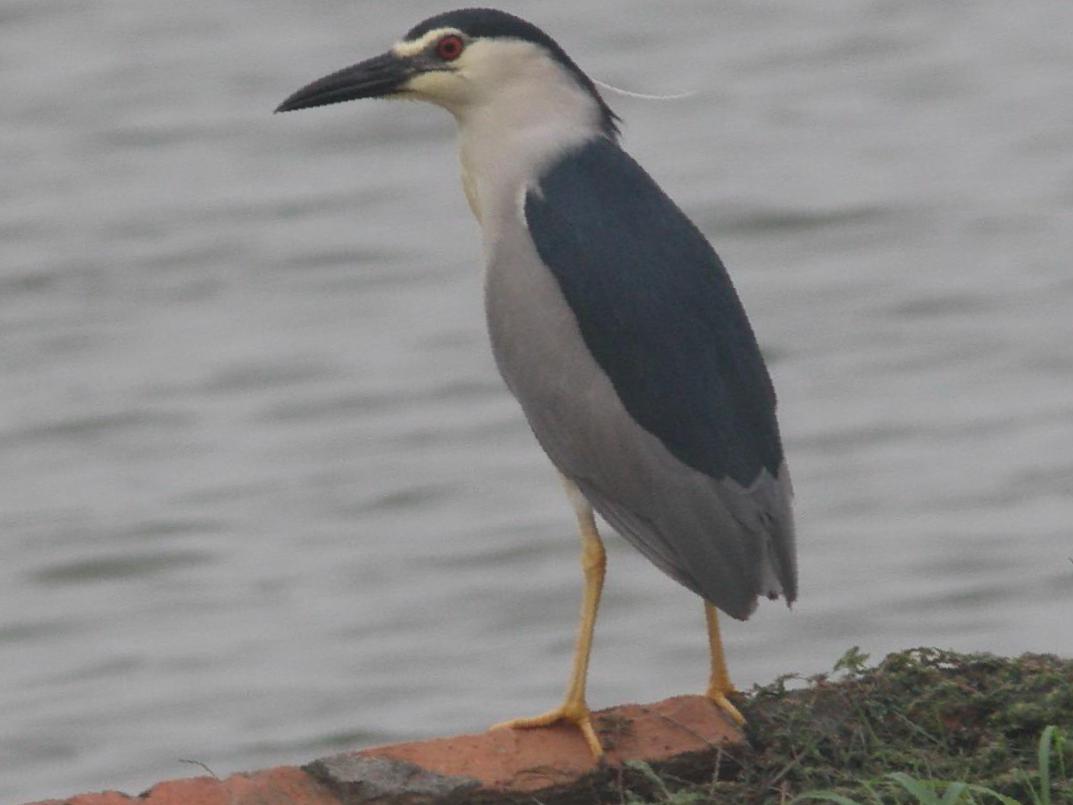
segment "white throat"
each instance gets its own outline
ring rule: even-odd
[[[558,155],[586,141],[602,135],[601,109],[591,95],[564,69],[537,46],[523,41],[475,42],[466,53],[468,90],[458,102],[443,104],[455,115],[459,128],[459,147],[463,184],[470,206],[482,227],[486,250],[490,249],[504,217],[518,215],[527,185]]]

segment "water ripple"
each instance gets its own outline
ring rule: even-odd
[[[32,577],[38,583],[50,586],[108,582],[143,578],[181,569],[194,567],[212,562],[214,558],[212,553],[186,550],[182,551],[149,552],[129,554],[101,555],[81,560],[54,563],[33,573]]]

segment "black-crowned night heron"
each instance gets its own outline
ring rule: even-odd
[[[535,435],[562,477],[579,522],[585,585],[573,671],[564,703],[547,714],[505,723],[514,728],[539,727],[565,719],[578,725],[595,756],[603,753],[586,704],[585,685],[592,637],[605,571],[605,554],[594,519],[594,510],[658,567],[705,600],[711,655],[710,698],[740,724],[742,717],[726,696],[734,690],[726,672],[715,607],[744,621],[763,595],[795,600],[797,585],[790,482],[775,416],[776,397],[749,322],[721,261],[698,229],[618,144],[617,119],[592,82],[547,33],[501,10],[467,9],[437,15],[417,25],[387,52],[313,82],[282,102],[281,112],[371,97],[414,98],[449,110],[458,122],[463,189],[482,230],[486,261],[485,305],[493,352],[502,377],[520,403]]]

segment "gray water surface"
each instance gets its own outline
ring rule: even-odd
[[[0,800],[15,801],[107,787],[139,791],[159,778],[201,773],[179,759],[196,758],[222,774],[383,742],[472,730],[557,703],[568,671],[580,583],[572,515],[550,467],[495,373],[483,328],[479,238],[458,186],[451,118],[428,106],[366,102],[273,117],[274,105],[305,82],[380,51],[438,5],[423,3],[7,0],[0,8],[0,378]],[[586,4],[548,0],[507,5],[546,27],[594,77],[642,93],[697,92],[685,101],[652,102],[607,95],[625,121],[625,145],[702,226],[729,266],[771,362],[796,489],[802,590],[798,605],[765,604],[750,622],[725,624],[731,670],[739,686],[826,669],[853,643],[874,654],[921,644],[1013,654],[1028,650],[1073,654],[1073,31],[1073,5],[1055,2],[706,2]],[[697,601],[616,539],[589,684],[594,707],[702,689],[707,671],[702,610]]]

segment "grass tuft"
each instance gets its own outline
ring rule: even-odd
[[[721,777],[698,786],[662,777],[643,764],[631,764],[630,779],[636,782],[611,801],[630,804],[697,805],[701,803],[782,803],[820,801],[851,805],[914,803],[921,805],[1056,805],[1073,803],[1073,662],[1048,655],[1028,655],[1011,659],[922,648],[890,655],[874,667],[868,667],[868,656],[853,647],[835,665],[832,673],[809,678],[804,688],[789,689],[787,676],[751,691],[739,705],[747,719],[746,736],[749,748],[730,757]]]

